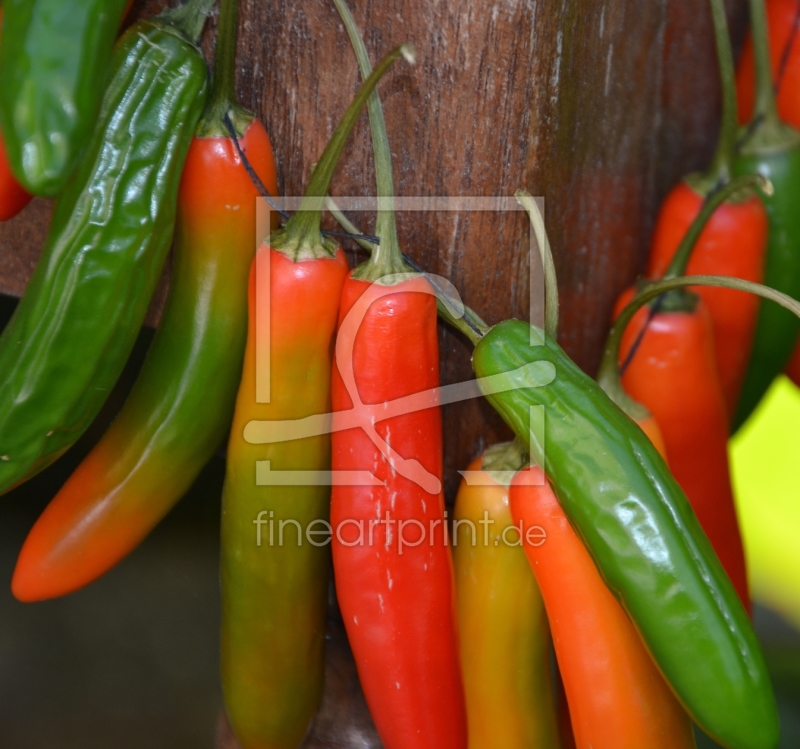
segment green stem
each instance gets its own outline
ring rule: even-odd
[[[174,8],[169,8],[161,13],[158,17],[159,20],[169,23],[180,31],[191,41],[196,44],[199,40],[208,15],[216,0],[187,0],[189,1]]]
[[[218,137],[229,135],[223,118],[228,114],[238,137],[242,136],[253,119],[253,115],[240,106],[236,98],[235,85],[236,57],[238,22],[238,0],[221,0],[221,8],[217,28],[213,76],[211,92],[197,130],[198,137]]]
[[[753,119],[773,125],[779,121],[771,65],[767,18],[766,9],[764,0],[750,0],[749,4],[752,35],[754,48],[756,92]]]
[[[379,245],[374,246],[368,261],[354,270],[352,276],[363,280],[378,281],[383,277],[412,271],[403,260],[397,234],[394,207],[394,190],[391,154],[381,102],[376,91],[369,98],[368,105],[376,173],[377,195],[379,202],[376,220],[376,234],[380,240]],[[372,70],[366,48],[354,19],[344,0],[334,0],[334,4],[339,12],[348,34],[363,78],[367,78]]]
[[[515,195],[516,199],[528,213],[537,241],[541,256],[544,275],[545,291],[545,333],[555,341],[557,337],[559,316],[559,299],[556,275],[550,243],[546,231],[543,217],[533,197],[526,190],[518,190]]]
[[[624,331],[639,309],[664,293],[690,286],[710,286],[737,290],[752,293],[776,303],[800,317],[800,303],[789,296],[761,284],[725,276],[699,275],[667,279],[649,284],[625,307],[615,321],[606,343],[597,381],[611,399],[633,418],[638,419],[646,412],[641,405],[632,400],[625,392],[622,386],[618,366],[619,352]]]
[[[440,318],[462,333],[475,345],[489,331],[489,326],[471,309],[458,300],[452,299],[440,286],[436,279],[423,271],[422,273],[433,287],[437,297],[437,310]],[[326,206],[337,221],[347,232],[354,235],[354,240],[363,248],[371,252],[378,246],[362,237],[360,231],[339,208],[333,198],[328,196]]]
[[[721,127],[716,150],[710,169],[693,186],[706,196],[717,185],[727,183],[733,174],[733,165],[736,153],[737,129],[737,112],[734,64],[724,4],[723,0],[710,0],[712,13],[716,46],[722,89],[722,112]]]
[[[707,197],[701,209],[684,236],[665,273],[663,278],[670,278],[684,275],[697,241],[711,216],[721,204],[740,191],[749,188],[759,188],[767,195],[773,195],[772,183],[766,178],[760,175],[746,175],[733,180]]]
[[[491,446],[483,452],[481,470],[489,474],[496,483],[508,486],[513,475],[530,463],[530,459],[524,445],[516,436],[513,442],[499,443]]]
[[[271,248],[284,252],[295,260],[334,255],[336,250],[334,243],[324,240],[321,231],[322,211],[333,174],[350,133],[361,110],[380,79],[401,55],[410,62],[414,62],[414,49],[409,45],[401,45],[393,50],[380,61],[373,72],[362,84],[332,136],[313,172],[306,192],[298,210],[283,229],[273,234],[270,239]]]

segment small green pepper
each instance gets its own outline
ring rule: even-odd
[[[3,43],[0,49],[0,117],[8,158],[15,175],[30,193],[52,197],[59,194],[87,144],[100,107],[116,34],[126,5],[126,0],[4,0]]]
[[[122,370],[135,341],[171,243],[182,167],[206,98],[207,64],[195,43],[212,0],[194,0],[153,20],[137,23],[123,37],[112,58],[109,82],[91,144],[57,203],[45,247],[22,300],[0,338],[0,371],[5,379],[0,394],[0,494],[44,469],[77,440],[98,412]]]

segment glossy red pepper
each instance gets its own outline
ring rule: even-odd
[[[644,646],[633,624],[603,581],[592,559],[568,521],[540,468],[531,468],[516,474],[509,492],[510,510],[523,542],[523,547],[541,590],[551,627],[556,654],[567,697],[577,749],[692,749],[695,745],[691,721],[665,682]]]
[[[660,209],[646,275],[651,278],[689,273],[727,275],[755,282],[762,281],[768,233],[767,213],[760,199],[752,194],[743,196],[732,195],[716,211],[698,240],[690,257],[676,258],[675,254],[680,240],[707,200],[719,189],[727,184],[733,175],[737,132],[733,61],[724,8],[722,0],[711,0],[723,97],[722,124],[714,160],[706,173],[688,175],[670,192]],[[759,304],[754,297],[733,290],[704,288],[698,291],[706,303],[712,320],[715,354],[727,410],[732,417],[742,388],[754,338]]]
[[[655,279],[663,277],[669,269],[676,275],[698,275],[709,274],[724,275],[760,283],[763,279],[764,260],[768,230],[767,214],[761,200],[752,193],[737,202],[726,201],[716,210],[698,239],[690,258],[683,268],[669,268],[683,237],[703,207],[704,198],[684,181],[673,189],[662,206],[653,235],[647,269],[647,277]],[[702,287],[697,290],[710,314],[713,332],[714,353],[727,412],[733,414],[743,382],[755,330],[759,304],[758,298],[744,292],[724,288]]]
[[[796,0],[767,0],[766,7],[772,77],[776,80],[778,113],[782,120],[800,129],[800,98],[797,94],[800,89],[800,36],[798,36],[800,16],[800,2]],[[756,95],[756,72],[754,48],[752,33],[748,32],[742,51],[737,72],[738,117],[741,124],[747,123],[753,115]]]
[[[386,408],[397,399],[438,387],[437,303],[429,283],[404,263],[397,239],[392,203],[393,187],[391,160],[380,102],[374,94],[369,103],[379,196],[384,201],[375,226],[380,241],[368,262],[354,270],[344,282],[331,390],[333,407],[332,464],[334,471],[360,471],[378,478],[374,485],[333,486],[331,509],[333,565],[339,604],[369,709],[386,749],[467,749],[465,704],[459,659],[453,568],[447,537],[442,481],[442,431],[440,408],[429,398],[424,407],[381,418]],[[369,59],[344,0],[335,0],[350,35],[364,77],[369,73]],[[340,430],[352,409],[359,425]]]
[[[710,317],[700,297],[684,297],[687,303],[675,311],[664,310],[654,313],[648,305],[640,309],[624,333],[619,354],[620,364],[627,360],[632,346],[637,343],[638,347],[622,375],[622,383],[627,393],[651,412],[662,432],[671,470],[686,495],[746,609],[751,609],[744,553],[730,477],[727,447],[728,433],[728,415],[717,374]],[[615,313],[619,313],[636,294],[629,288],[617,301]]]

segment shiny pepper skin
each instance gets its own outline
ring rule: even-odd
[[[513,527],[506,480],[486,468],[485,457],[509,446],[497,445],[470,464],[457,494],[454,512],[454,556],[462,664],[465,687],[470,749],[558,749],[560,742],[550,663],[550,631],[540,591]]]
[[[662,433],[671,471],[686,494],[702,526],[747,610],[751,609],[743,544],[737,517],[728,457],[728,414],[722,394],[713,347],[712,322],[703,302],[697,296],[695,308],[672,311],[660,311],[648,319],[650,307],[641,308],[625,331],[620,350],[620,363],[626,361],[633,345],[639,343],[622,377],[622,383],[627,393],[651,412]],[[618,300],[615,310],[620,311],[633,299],[634,291],[630,288]]]
[[[686,270],[686,275],[712,274],[729,276],[759,283],[763,280],[768,231],[768,217],[762,201],[754,194],[738,202],[726,201],[714,213],[696,243]],[[727,412],[732,417],[742,387],[754,337],[760,300],[753,295],[731,289],[700,287],[695,291],[703,300],[710,316],[713,332],[714,355]],[[663,276],[675,251],[703,205],[703,197],[684,181],[671,191],[663,204],[654,232],[647,269],[647,277],[657,279]]]
[[[230,137],[195,137],[191,143],[179,189],[175,246],[169,294],[162,319],[137,380],[120,414],[37,520],[23,546],[12,581],[12,590],[19,600],[40,600],[70,593],[98,578],[134,549],[188,489],[227,435],[241,373],[247,329],[247,279],[256,244],[256,200],[259,195]],[[278,190],[270,140],[260,121],[253,119],[239,141],[254,169],[273,194]]]
[[[44,249],[13,318],[0,337],[0,365],[5,385],[0,391],[0,494],[39,472],[71,446],[91,423],[119,376],[136,339],[172,240],[181,170],[206,97],[207,66],[195,43],[171,22],[159,18],[134,24],[122,38],[112,58],[108,84],[92,140],[84,157],[57,203]]]
[[[459,657],[452,561],[445,533],[444,500],[441,487],[442,467],[441,415],[436,405],[383,419],[370,417],[365,408],[438,387],[438,352],[435,299],[423,277],[414,277],[389,287],[349,278],[343,290],[332,391],[334,418],[332,469],[370,472],[383,483],[379,486],[334,486],[332,495],[333,559],[338,600],[368,706],[386,749],[467,749],[466,719]],[[356,394],[363,405],[354,405],[365,426],[337,431],[338,420],[353,407]],[[417,461],[410,478],[398,466],[399,461]],[[372,427],[377,443],[364,431]]]
[[[591,557],[572,528],[540,468],[532,468],[516,474],[509,491],[509,506],[515,525],[520,529],[523,547],[540,587],[552,628],[556,654],[569,705],[576,749],[695,749],[691,721],[672,693],[647,652],[633,624],[604,583]]]
[[[777,711],[766,665],[749,618],[684,494],[655,448],[636,424],[548,337],[544,345],[532,346],[530,324],[510,319],[493,327],[476,345],[472,366],[477,376],[504,375],[518,380],[518,388],[498,393],[485,393],[488,400],[529,449],[534,460],[543,465],[561,506],[591,555],[606,584],[633,621],[652,657],[691,717],[709,734],[731,747],[743,749],[774,749],[778,741]],[[530,387],[517,371],[531,364],[549,369],[556,378],[546,387]],[[531,426],[531,406],[544,408],[546,444]]]

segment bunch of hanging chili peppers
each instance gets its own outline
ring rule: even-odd
[[[774,749],[778,739],[777,715],[766,666],[750,622],[746,566],[727,463],[727,441],[789,361],[800,326],[800,220],[800,136],[793,125],[794,44],[800,2],[750,0],[753,32],[739,71],[740,110],[753,118],[737,133],[733,61],[722,0],[710,0],[723,90],[722,128],[709,171],[686,177],[664,201],[654,234],[646,280],[621,294],[597,383],[578,369],[557,344],[558,298],[553,260],[540,212],[528,193],[517,193],[540,246],[547,294],[544,330],[512,319],[490,327],[458,300],[452,286],[417,269],[400,248],[394,214],[392,163],[377,83],[410,47],[397,47],[373,69],[345,0],[335,0],[364,79],[314,169],[299,209],[291,218],[280,208],[272,146],[264,126],[235,100],[237,0],[222,0],[212,83],[197,42],[213,0],[194,0],[133,26],[114,42],[128,5],[122,0],[5,0],[0,46],[0,221],[13,217],[33,195],[58,196],[48,238],[24,298],[0,339],[0,492],[8,491],[50,465],[86,431],[127,360],[174,235],[174,257],[168,303],[138,378],[118,417],[39,517],[20,553],[11,588],[22,602],[62,596],[91,583],[132,551],[181,497],[228,436],[221,528],[221,677],[227,717],[243,749],[298,748],[321,701],[330,562],[338,601],[369,709],[387,749],[693,748],[692,722],[730,749]],[[478,387],[515,434],[515,441],[489,447],[465,472],[450,526],[443,496],[437,312],[473,342]],[[353,270],[321,221],[332,175],[363,106],[368,105],[379,198],[374,237],[357,236],[371,257]],[[258,197],[271,200],[269,236],[256,236]],[[326,203],[348,232],[359,234],[331,201]]]

